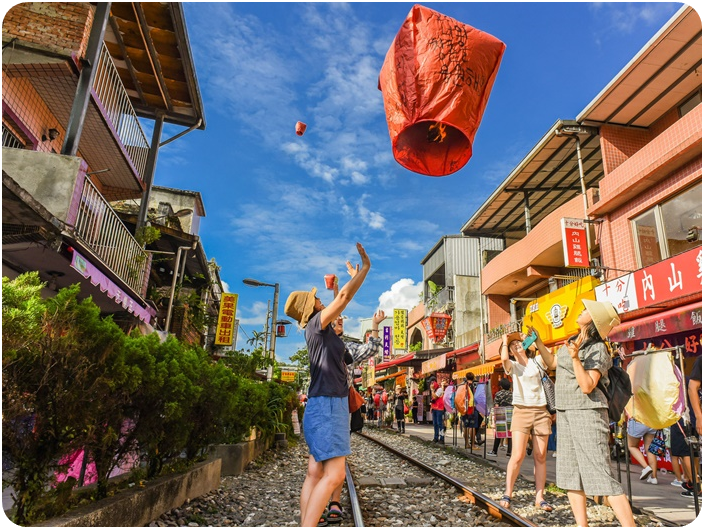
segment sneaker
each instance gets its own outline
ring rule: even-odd
[[[640,475],[640,480],[644,480],[649,477],[652,473],[652,468],[649,466],[643,469]]]
[[[671,485],[677,487],[681,487],[681,486],[683,482],[676,479],[672,481]]]
[[[487,455],[492,456],[497,456],[497,453],[493,451],[489,451]]]
[[[552,456],[554,459],[555,457],[556,459],[557,455],[556,451],[553,451]]]
[[[680,495],[684,497],[693,497],[694,495],[693,490],[685,490],[681,492]],[[698,494],[698,501],[701,502],[702,500],[701,494]]]
[[[507,451],[506,456],[510,458],[511,457],[511,453],[509,451],[508,453]]]
[[[653,477],[648,477],[646,481],[650,484],[654,484],[657,485],[658,483],[657,478]]]
[[[680,486],[686,491],[690,491],[690,493],[693,489],[691,482],[687,481],[683,481]]]

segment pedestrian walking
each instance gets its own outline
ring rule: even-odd
[[[500,353],[504,372],[512,378],[513,384],[512,399],[513,411],[511,428],[512,442],[512,454],[507,467],[506,486],[505,492],[500,501],[505,508],[510,506],[514,486],[523,461],[527,454],[527,448],[531,434],[533,438],[532,452],[534,461],[534,470],[536,494],[535,505],[546,512],[553,512],[553,507],[543,498],[547,471],[546,461],[547,441],[551,431],[551,418],[546,406],[547,402],[541,380],[542,376],[541,371],[545,371],[547,367],[541,358],[536,358],[533,346],[525,351],[522,344],[523,337],[517,333],[509,335],[504,335]]]
[[[301,525],[307,527],[317,526],[333,491],[345,478],[345,458],[351,453],[350,444],[347,370],[344,361],[345,346],[331,325],[342,313],[362,285],[371,267],[370,260],[362,245],[357,242],[357,248],[361,261],[361,267],[340,291],[327,308],[316,295],[318,289],[314,288],[309,292],[299,291],[292,292],[286,302],[284,312],[290,317],[294,318],[305,331],[305,337],[308,350],[310,367],[310,382],[307,407],[303,422],[304,436],[310,452],[306,477],[302,487],[300,501]]]
[[[394,409],[395,419],[397,423],[398,431],[401,433],[405,433],[405,410],[407,407],[406,400],[407,402],[408,395],[405,388],[400,385],[396,385],[395,390],[395,400]]]
[[[604,342],[611,329],[621,322],[611,303],[583,300],[585,308],[578,317],[579,334],[569,339],[567,344],[560,347],[556,356],[549,352],[538,335],[536,343],[545,364],[551,369],[556,369],[555,393],[559,434],[557,438],[556,477],[557,486],[566,490],[577,525],[586,527],[588,523],[586,504],[586,496],[608,496],[608,501],[621,525],[625,527],[635,526],[632,510],[620,484],[612,474],[609,452],[609,422],[606,396],[596,385],[602,379],[608,384],[607,372],[613,362]]]
[[[513,395],[511,389],[511,382],[506,378],[499,379],[499,385],[500,389],[494,397],[494,403],[495,407],[505,407],[507,408],[512,406]],[[497,437],[495,433],[493,449],[487,454],[491,456],[496,456],[502,439]],[[507,447],[507,453],[506,455],[510,457],[512,453],[512,441],[511,437],[506,437]]]
[[[633,418],[629,418],[627,425],[627,439],[628,449],[630,454],[642,468],[639,480],[646,480],[651,484],[657,484],[657,456],[649,451],[650,445],[658,431],[649,427]],[[641,440],[643,441],[647,459],[643,455],[639,447]]]
[[[418,397],[415,395],[411,397],[412,402],[411,405],[411,409],[413,424],[418,423]]]

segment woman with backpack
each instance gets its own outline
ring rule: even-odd
[[[551,354],[538,336],[536,342],[542,358],[548,368],[556,370],[555,396],[557,412],[557,427],[560,432],[557,441],[556,483],[558,487],[566,490],[578,526],[588,526],[586,496],[608,496],[608,501],[621,525],[625,527],[634,527],[635,523],[631,507],[621,485],[612,475],[608,442],[609,429],[608,403],[605,395],[597,386],[600,380],[608,383],[607,371],[613,362],[604,342],[611,329],[620,323],[618,315],[611,303],[583,299],[585,308],[577,318],[580,332],[559,349],[556,355]]]

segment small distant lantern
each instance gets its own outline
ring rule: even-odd
[[[287,320],[278,320],[276,323],[276,334],[277,338],[282,338],[288,336],[289,329],[289,325],[291,325],[291,322]]]
[[[506,45],[491,35],[423,6],[415,5],[407,17],[388,51],[379,76],[379,88],[382,92],[394,158],[406,169],[429,176],[445,176],[460,170],[472,157],[472,145],[489,97]]]
[[[295,126],[296,134],[301,137],[304,133],[307,127],[305,123],[298,121]]]

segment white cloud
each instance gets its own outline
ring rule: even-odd
[[[228,293],[230,292],[230,287],[228,283],[226,282],[221,280],[223,291],[223,292]]]
[[[594,16],[598,19],[600,28],[600,35],[607,35],[616,33],[629,34],[637,27],[657,25],[664,15],[669,15],[678,9],[681,4],[660,2],[645,3],[607,2],[597,2],[589,5]]]
[[[360,220],[372,229],[383,230],[386,223],[386,219],[380,213],[371,211],[364,205],[364,202],[369,195],[365,194],[358,200],[357,208]]]
[[[414,308],[420,301],[419,297],[423,287],[421,282],[415,283],[411,278],[404,278],[393,284],[390,289],[379,296],[379,308],[385,311],[386,315],[388,316],[393,314],[393,309],[405,309],[410,310]]]

